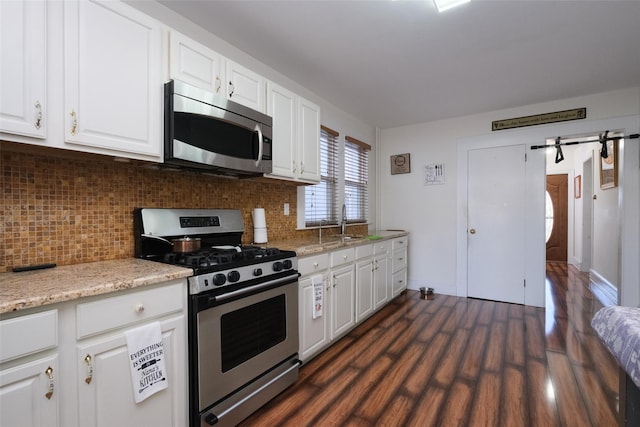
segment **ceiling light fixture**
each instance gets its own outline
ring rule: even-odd
[[[460,5],[471,2],[469,1],[471,0],[434,0],[437,9],[440,13]]]

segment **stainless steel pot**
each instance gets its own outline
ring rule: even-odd
[[[186,236],[182,238],[180,238],[169,240],[159,236],[150,235],[142,234],[142,237],[154,239],[162,241],[173,246],[173,252],[178,253],[188,253],[197,252],[201,247],[201,238],[194,238]]]

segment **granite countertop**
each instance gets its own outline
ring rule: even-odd
[[[0,273],[0,314],[69,301],[84,297],[104,294],[191,276],[193,273],[192,269],[135,258],[123,259],[85,263],[17,273]],[[338,236],[326,236],[320,245],[317,237],[306,239],[292,239],[269,242],[267,246],[294,251],[300,256],[315,254],[350,246],[356,246],[408,235],[408,232],[400,230],[380,230],[369,234],[377,238],[372,240],[365,236],[343,239]]]
[[[0,273],[0,314],[72,300],[84,297],[104,294],[108,293],[190,276],[194,273],[192,269],[134,258],[122,259],[63,266],[46,269],[15,273]]]
[[[267,246],[272,247],[276,247],[283,250],[294,250],[299,257],[330,251],[344,247],[353,246],[357,246],[408,235],[408,232],[401,230],[376,230],[368,235],[377,237],[369,240],[368,236],[354,236],[347,239],[343,239],[339,236],[327,236],[322,238],[322,243],[320,244],[317,237],[302,239],[293,239],[270,241]]]

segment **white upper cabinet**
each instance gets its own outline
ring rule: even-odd
[[[227,59],[226,64],[227,98],[228,99],[263,113],[266,111],[265,106],[266,83],[264,78],[258,74],[234,62]]]
[[[224,72],[224,57],[205,46],[189,38],[178,32],[171,30],[170,35],[170,49],[169,54],[170,78],[183,81],[216,94],[221,94],[223,90]]]
[[[296,177],[297,159],[296,155],[297,151],[296,145],[297,139],[297,96],[292,92],[276,84],[269,81],[267,84],[268,101],[267,106],[267,114],[273,118],[273,134],[272,138],[273,142],[272,157],[272,175],[280,177],[295,179]]]
[[[45,1],[25,0],[23,1],[0,1],[0,92],[2,96],[0,104],[0,131],[20,135],[39,138],[45,138],[47,121],[46,76],[47,45],[46,34],[46,5]]]
[[[320,128],[321,124],[320,120],[320,107],[304,98],[300,98],[299,106],[298,131],[299,138],[298,147],[299,170],[298,175],[299,179],[313,183],[320,182]]]
[[[270,177],[281,178],[308,183],[316,183],[320,181],[319,143],[320,121],[320,108],[311,102],[270,81],[267,84],[267,114],[273,118],[273,169]]]
[[[64,2],[64,100],[65,142],[84,147],[98,148],[97,152],[106,153],[149,160],[159,160],[162,155],[162,131],[163,85],[161,73],[162,33],[160,23],[122,2],[100,2],[89,0]],[[83,151],[93,150],[78,148]]]

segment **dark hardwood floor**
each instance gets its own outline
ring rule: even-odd
[[[513,304],[441,295],[436,295],[434,300],[421,300],[417,291],[407,291],[331,347],[301,368],[299,381],[243,422],[243,426],[552,426],[615,426],[617,422],[618,394],[618,370],[616,362],[600,342],[589,324],[592,316],[601,306],[589,290],[587,275],[566,264],[548,263],[547,268],[547,310]]]

